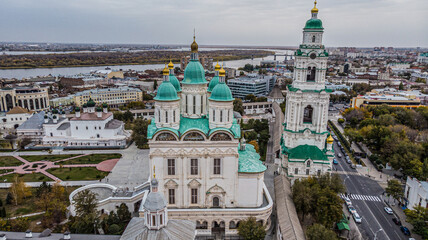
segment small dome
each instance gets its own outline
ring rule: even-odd
[[[191,45],[191,52],[193,53],[197,53],[198,51],[198,45],[195,40],[195,36],[194,35],[194,40]]]
[[[107,103],[103,103],[102,106],[104,108],[108,108],[108,104]]]
[[[185,71],[184,72],[184,78],[182,82],[184,84],[202,84],[207,83],[206,79],[205,78],[205,71],[203,67],[199,61],[197,60],[190,60],[186,67]]]
[[[154,100],[161,101],[172,101],[179,100],[178,95],[177,97],[177,92],[175,88],[172,84],[172,83],[168,81],[164,81],[158,88],[156,96],[154,99]]]
[[[215,71],[219,71],[221,68],[221,67],[218,62],[217,60],[217,64],[215,66]]]
[[[102,108],[100,107],[99,107],[95,110],[98,112],[102,112]]]
[[[47,119],[49,117],[46,115],[44,115],[44,119]]]
[[[57,116],[55,115],[51,118],[56,119],[57,119]]]
[[[174,65],[170,59],[169,65],[168,63],[168,68],[171,69],[175,68],[174,67]]]
[[[154,177],[151,181],[151,186],[154,187],[158,187],[158,180],[155,178]]]
[[[175,88],[177,92],[181,92],[181,88],[179,80],[178,80],[174,74],[170,74],[169,76],[169,80],[171,83]]]
[[[169,75],[169,71],[166,64],[165,63],[165,67],[162,72],[164,76],[165,75]]]
[[[332,144],[334,141],[333,137],[330,135],[332,134],[330,134],[326,141],[328,144]]]
[[[233,101],[234,99],[232,96],[232,94],[229,88],[225,83],[221,82],[215,86],[211,93],[209,100],[220,101]]]
[[[79,112],[80,110],[79,106],[78,108],[77,106],[75,109],[75,112]]]
[[[219,76],[220,76],[224,77],[225,75],[225,69],[224,71],[223,66],[219,71]]]
[[[96,104],[92,99],[91,97],[87,103],[87,106],[90,107],[95,107]]]
[[[87,106],[86,102],[84,105],[83,103],[83,108],[86,108]]]
[[[304,26],[305,31],[307,29],[317,29],[322,30],[324,29],[322,23],[323,22],[319,19],[309,19],[306,23],[305,28]]]
[[[166,201],[163,196],[160,192],[150,192],[147,197],[143,205],[144,208],[149,211],[155,212],[166,208]]]
[[[316,0],[314,3],[314,7],[311,11],[311,13],[318,13],[318,10],[316,6],[317,2]]]
[[[57,109],[53,109],[52,112],[54,114],[58,114],[58,110]]]
[[[209,92],[213,92],[212,91],[214,88],[219,82],[219,78],[218,76],[214,76],[209,83],[207,91]]]

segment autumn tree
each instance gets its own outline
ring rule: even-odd
[[[247,143],[253,145],[255,150],[256,150],[257,153],[259,153],[259,146],[257,141],[255,140],[253,140]]]
[[[15,176],[15,177],[12,184],[9,189],[9,191],[12,195],[13,197],[13,201],[16,206],[22,202],[22,200],[27,198],[31,196],[32,195],[31,188],[25,184],[23,180],[17,176]]]
[[[387,188],[385,189],[387,194],[391,196],[395,199],[398,199],[402,197],[403,195],[403,189],[401,183],[397,180],[393,179],[388,181]]]
[[[75,195],[72,201],[75,207],[76,217],[71,218],[70,225],[70,230],[74,233],[94,233],[98,227],[99,222],[98,221],[100,214],[97,208],[97,195],[89,190],[87,189],[79,192]]]
[[[412,231],[422,236],[423,239],[428,239],[428,208],[427,208],[420,206],[414,206],[414,210],[407,209],[404,211],[407,217],[406,221],[407,221],[413,225],[413,227]]]
[[[335,232],[327,228],[320,224],[315,224],[307,228],[306,232],[306,236],[308,240],[334,240],[338,239]]]

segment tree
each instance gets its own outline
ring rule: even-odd
[[[22,202],[22,200],[32,195],[31,190],[31,188],[25,184],[23,180],[17,176],[15,176],[15,177],[12,184],[9,189],[9,191],[13,196],[13,198],[15,206],[16,206]]]
[[[130,122],[132,122],[134,120],[134,116],[128,109],[127,111],[123,113],[123,121]]]
[[[143,100],[146,101],[153,100],[153,96],[144,92],[143,93]]]
[[[257,240],[264,239],[266,234],[265,229],[265,227],[260,223],[256,222],[256,218],[254,217],[250,217],[246,220],[244,220],[240,221],[238,229],[238,235],[245,239],[246,240]]]
[[[158,86],[158,84],[156,80],[154,80],[153,85],[153,90],[156,90]]]
[[[98,227],[99,221],[98,221],[100,213],[97,209],[97,203],[96,194],[87,189],[81,191],[74,196],[73,201],[75,207],[76,215],[75,217],[71,218],[70,223],[70,230],[74,233],[94,233]]]
[[[306,231],[306,236],[308,240],[334,240],[338,239],[335,232],[329,229],[328,229],[322,225],[317,223],[313,225],[308,227]]]
[[[399,90],[404,90],[404,87],[403,82],[400,82],[399,86]]]
[[[394,199],[398,199],[402,197],[403,195],[403,189],[400,182],[397,180],[393,179],[388,181],[388,185],[386,189],[385,189],[387,194],[391,196],[393,196]]]
[[[298,180],[297,179],[292,187],[292,198],[295,205],[296,211],[301,214],[301,221],[304,222],[305,216],[310,213],[312,212],[314,206],[313,205],[313,200],[314,202],[313,196],[310,185],[309,186],[308,181],[304,180]]]
[[[363,137],[358,130],[357,130],[353,128],[345,128],[344,133],[347,138],[348,138],[350,146],[354,142],[359,142],[363,141]]]
[[[1,210],[1,212],[0,217],[4,218],[8,215],[7,214],[5,207],[4,206]]]
[[[257,153],[259,153],[259,146],[256,140],[253,140],[247,143],[253,145],[255,150],[256,150]]]
[[[12,204],[13,198],[13,196],[11,192],[8,192],[7,196],[6,197],[6,204]]]
[[[407,217],[406,221],[407,221],[413,225],[413,227],[412,231],[422,236],[423,239],[428,239],[428,208],[427,208],[420,206],[414,206],[414,210],[407,209],[405,210],[404,211]]]
[[[343,124],[345,121],[343,118],[339,118],[338,121],[339,124]]]
[[[250,102],[256,102],[257,97],[256,96],[252,94],[249,94],[245,96],[244,100],[248,100]]]
[[[244,71],[249,72],[253,71],[254,70],[254,66],[251,64],[245,64],[244,68],[243,69]]]
[[[144,119],[139,118],[134,121],[134,122],[132,130],[132,138],[135,142],[137,147],[140,148],[147,148],[147,141],[148,143],[147,136],[147,129],[150,122],[149,121]]]
[[[242,100],[238,98],[234,98],[236,99],[233,102],[233,111],[239,112],[242,115],[244,115],[244,110]]]
[[[3,205],[3,202],[0,198],[0,207],[4,206]]]

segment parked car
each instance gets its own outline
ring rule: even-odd
[[[410,231],[407,227],[401,226],[400,225],[400,229],[404,234],[405,235],[410,236],[411,234],[410,235]]]
[[[397,218],[393,218],[392,221],[397,225],[402,225],[401,221]]]
[[[333,164],[337,165],[338,163],[338,162],[334,157],[333,162]]]
[[[385,212],[388,214],[392,215],[393,213],[392,209],[388,207],[384,207]]]
[[[347,157],[346,161],[349,165],[351,162],[352,161],[348,158]]]
[[[362,221],[362,220],[358,213],[356,211],[353,215],[353,217],[356,223],[361,223]]]
[[[355,164],[351,164],[350,166],[352,169],[356,169],[356,165]]]
[[[339,153],[336,155],[340,158],[343,156],[341,155],[343,154]]]
[[[352,203],[348,197],[343,197],[343,201],[344,200],[346,205],[348,206],[352,205]]]
[[[341,143],[339,142],[338,141],[338,146],[341,147],[342,147]]]
[[[352,214],[356,213],[356,209],[351,205],[348,206],[348,211]]]

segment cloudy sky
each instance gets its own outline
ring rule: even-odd
[[[310,11],[313,6],[313,0],[217,0],[213,1],[199,0],[0,0],[0,41],[84,43],[130,43],[153,44],[189,44],[192,40],[193,28],[196,28],[198,44],[233,45],[294,46],[301,42],[301,32],[306,20],[310,18]],[[326,46],[347,46],[366,47],[383,46],[406,47],[428,47],[428,0],[318,0],[319,16],[323,21],[325,32],[324,42]]]

